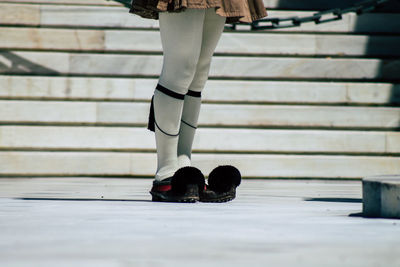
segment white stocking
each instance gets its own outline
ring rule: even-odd
[[[196,130],[201,104],[201,92],[205,85],[208,78],[212,56],[217,45],[224,28],[225,20],[227,19],[216,14],[214,10],[211,8],[206,10],[203,31],[203,35],[200,56],[196,67],[196,71],[192,82],[189,87],[189,92],[185,97],[178,146],[178,167],[191,166],[191,158],[192,146]]]
[[[164,92],[156,89],[154,93],[153,103],[154,105],[155,133],[157,153],[157,169],[155,179],[162,180],[172,176],[179,167],[178,160],[178,146],[180,131],[184,131],[181,148],[187,148],[190,142],[190,151],[193,139],[186,136],[187,131],[180,128],[181,124],[182,113],[186,100],[182,100],[184,96],[193,85],[193,90],[201,91],[208,76],[209,62],[220,36],[211,38],[212,34],[216,35],[215,29],[206,22],[210,19],[210,23],[217,16],[224,22],[225,18],[215,14],[214,8],[210,9],[188,9],[179,13],[173,13],[163,12],[159,13],[160,32],[164,55],[163,60],[163,66],[159,81],[159,87],[164,88]],[[189,101],[186,110],[191,109]],[[193,119],[189,119],[189,123],[193,123]],[[194,124],[197,124],[197,114]],[[203,59],[203,55],[210,59]],[[217,40],[214,43],[211,39]],[[193,108],[198,109],[194,104]],[[204,37],[208,41],[204,42]],[[188,119],[188,114],[184,116]]]

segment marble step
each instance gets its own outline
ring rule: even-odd
[[[202,92],[202,101],[208,103],[224,102],[229,103],[266,103],[311,104],[378,105],[395,105],[400,104],[400,84],[384,83],[330,82],[286,81],[250,81],[208,80],[205,88]],[[0,75],[0,99],[23,99],[72,100],[105,100],[128,101],[150,101],[152,94],[159,79],[154,79],[102,77],[62,77],[40,76],[20,76]]]
[[[389,81],[398,80],[400,71],[400,59],[370,59],[350,58],[276,57],[214,56],[211,65],[210,78],[259,79],[309,79],[338,80]],[[16,51],[0,51],[0,59],[3,63],[4,67],[0,69],[0,73],[7,74],[68,75],[124,76],[130,77],[135,76],[159,76],[162,66],[162,55],[142,55],[120,54],[86,53],[48,52]]]
[[[335,8],[340,8],[349,7],[354,4],[361,2],[360,0],[337,0],[333,2],[315,1],[298,2],[294,1],[266,0],[263,0],[264,4],[267,9],[270,8],[278,9],[280,8],[284,9],[309,10],[323,10]],[[102,0],[7,0],[3,2],[17,3],[38,4],[43,4],[74,5],[91,5],[116,6],[128,6],[131,0],[118,1]],[[397,2],[393,1],[390,3],[385,3],[383,10],[400,11],[400,6]]]
[[[149,19],[145,19],[133,14],[129,13],[127,7],[70,5],[54,5],[39,4],[35,5],[16,3],[0,3],[0,23],[4,25],[54,26],[63,27],[98,27],[105,28],[109,27],[116,28],[158,28],[158,20]],[[354,13],[349,13],[344,15],[342,20],[317,25],[314,23],[304,23],[300,27],[277,29],[268,31],[280,31],[333,32],[356,33],[400,33],[400,14],[380,13],[369,13],[358,16]],[[269,10],[268,17],[289,17],[296,16],[303,17],[312,15],[315,11]],[[249,30],[249,26],[241,26],[237,29],[244,30]]]
[[[219,54],[251,54],[259,56],[272,54],[279,55],[319,55],[342,56],[364,56],[368,57],[379,56],[400,56],[400,36],[384,36],[350,35],[345,34],[337,35],[306,34],[298,33],[265,33],[261,34],[247,33],[235,33],[227,32],[222,35],[215,52]],[[145,52],[162,53],[162,49],[159,31],[125,30],[64,29],[40,28],[2,27],[0,31],[0,49],[61,50],[84,51],[96,51]]]
[[[209,128],[199,128],[196,134],[193,149],[197,151],[208,152],[223,152],[282,153],[365,154],[400,154],[400,132],[350,131],[326,130],[282,130]],[[155,151],[154,134],[143,127],[98,127],[76,126],[4,126],[0,127],[0,150],[87,150],[94,151],[104,150],[121,151]]]
[[[400,173],[400,157],[359,156],[309,155],[280,155],[258,154],[219,154],[195,153],[193,157],[193,164],[199,168],[207,175],[216,165],[231,164],[239,169],[244,177],[273,178],[328,178],[359,179],[368,175]],[[154,177],[156,165],[156,155],[151,153],[105,152],[38,152],[16,151],[0,151],[0,176],[67,176],[82,175],[89,176],[93,175],[108,176],[145,176]]]
[[[357,129],[398,129],[400,125],[400,107],[362,107],[328,106],[284,105],[234,104],[212,104],[204,103],[198,123],[203,126],[246,127],[286,127],[327,128],[332,129],[336,128]],[[13,124],[27,123],[31,124],[94,125],[121,125],[130,126],[147,124],[150,103],[134,102],[105,102],[63,101],[44,101],[0,100],[0,123]]]

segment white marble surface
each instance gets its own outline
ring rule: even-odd
[[[384,104],[399,101],[396,96],[400,90],[400,84],[390,83],[336,82],[296,81],[288,81],[216,80],[208,80],[205,88],[202,92],[202,102],[208,102],[275,103],[286,103],[351,104]],[[159,79],[147,78],[85,77],[18,76],[2,75],[0,79],[0,96],[6,98],[36,99],[85,100],[105,100],[146,101],[150,100]]]
[[[400,67],[400,60],[395,58],[386,59],[366,58],[344,58],[282,57],[219,56],[215,55],[212,60],[209,78],[271,79],[324,79],[329,80],[340,79],[391,80],[397,80]],[[44,52],[11,50],[0,52],[0,58],[6,67],[0,69],[0,73],[19,73],[48,75],[46,74],[113,76],[158,76],[162,68],[162,55],[122,54],[105,54],[58,52]]]
[[[53,5],[39,4],[2,3],[0,14],[5,24],[20,25],[28,24],[35,25],[40,24],[48,26],[61,26],[68,25],[72,26],[105,27],[155,28],[158,28],[158,20],[145,19],[127,12],[127,8],[123,7],[90,6],[80,5],[64,5],[60,10],[60,5]],[[335,21],[323,24],[308,23],[304,23],[301,27],[277,29],[271,31],[280,31],[336,32],[356,32],[358,33],[373,32],[399,33],[399,14],[392,14],[388,13],[384,14],[377,13],[365,14],[359,17],[353,13],[349,13],[344,15],[342,20]],[[315,11],[279,10],[268,10],[269,17],[289,17],[296,16],[303,17],[312,15]],[[249,30],[250,26],[239,26],[238,28],[242,30]],[[19,12],[13,12],[18,8]],[[29,0],[24,2],[33,2]]]
[[[0,179],[0,257],[2,266],[180,266],[361,266],[400,266],[400,221],[391,219],[368,219],[348,215],[361,212],[361,183],[340,181],[311,181],[247,180],[239,187],[237,200],[222,204],[200,203],[191,204],[151,203],[148,192],[152,180],[138,179],[62,178],[9,179]],[[122,198],[128,201],[111,201]]]
[[[223,53],[234,54],[252,54],[257,56],[274,54],[279,55],[306,55],[359,56],[367,57],[376,56],[400,56],[400,51],[396,48],[400,47],[400,38],[396,36],[378,36],[342,34],[330,35],[294,33],[278,33],[265,32],[261,34],[232,32],[226,32],[222,35],[215,52],[219,54]],[[127,30],[81,29],[70,29],[6,27],[0,29],[0,49],[26,49],[45,50],[102,51],[151,52],[162,53],[162,49],[159,31]]]
[[[363,129],[367,128],[371,129],[389,130],[398,128],[400,124],[400,107],[344,106],[290,105],[238,104],[203,103],[199,119],[199,125],[223,127],[231,126],[242,127],[287,127],[291,128],[298,127],[326,128],[331,129],[338,128]],[[50,101],[28,100],[0,100],[0,121],[10,123],[33,123],[38,124],[49,123],[54,125],[61,124],[83,124],[134,126],[147,124],[150,104],[142,102],[94,101]]]
[[[225,153],[193,153],[193,164],[201,169],[207,176],[215,166],[229,164],[237,166],[245,177],[271,178],[326,178],[359,179],[368,175],[375,175],[400,173],[400,158],[391,156],[326,155],[283,154]],[[77,175],[92,176],[120,176],[137,177],[142,176],[153,177],[156,170],[156,153],[138,152],[105,152],[99,151],[93,152],[85,151],[0,151],[0,177],[15,176],[72,176]]]
[[[194,139],[193,149],[197,152],[241,152],[276,153],[280,152],[293,153],[359,153],[373,155],[384,153],[400,153],[400,132],[371,131],[329,130],[303,130],[257,129],[206,128],[199,128]],[[2,125],[0,129],[0,148],[12,150],[21,149],[52,150],[63,149],[67,150],[116,151],[155,151],[156,146],[154,135],[144,127],[122,127],[58,126],[46,126]]]

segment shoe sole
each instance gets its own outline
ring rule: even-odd
[[[225,197],[227,198],[213,199],[214,200],[206,199],[201,199],[200,197],[200,202],[211,203],[221,203],[228,202],[234,199],[236,197]]]
[[[165,194],[157,192],[155,192],[149,191],[152,196],[152,201],[159,202],[167,202],[188,203],[194,203],[200,200],[199,194],[198,191],[198,185],[196,184],[191,184],[187,185],[187,190],[184,195],[179,195],[169,196]]]
[[[214,198],[200,197],[200,202],[215,203],[221,203],[228,202],[234,199],[235,199],[236,195],[236,190],[233,191],[225,193],[227,195],[220,196],[222,197]]]
[[[199,199],[199,198],[194,197],[182,198],[166,198],[163,196],[156,193],[150,192],[152,195],[152,201],[157,202],[169,202],[186,203],[194,203],[200,200]]]

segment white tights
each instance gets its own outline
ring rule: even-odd
[[[165,12],[159,13],[160,32],[164,56],[162,70],[158,83],[169,90],[181,95],[183,99],[175,98],[158,90],[154,90],[154,110],[156,125],[155,130],[157,154],[157,165],[156,180],[162,180],[173,175],[175,171],[181,167],[191,165],[191,152],[201,104],[200,94],[204,87],[208,77],[212,56],[223,31],[226,18],[216,14],[214,8],[206,9],[188,9],[179,13],[171,13]]]

